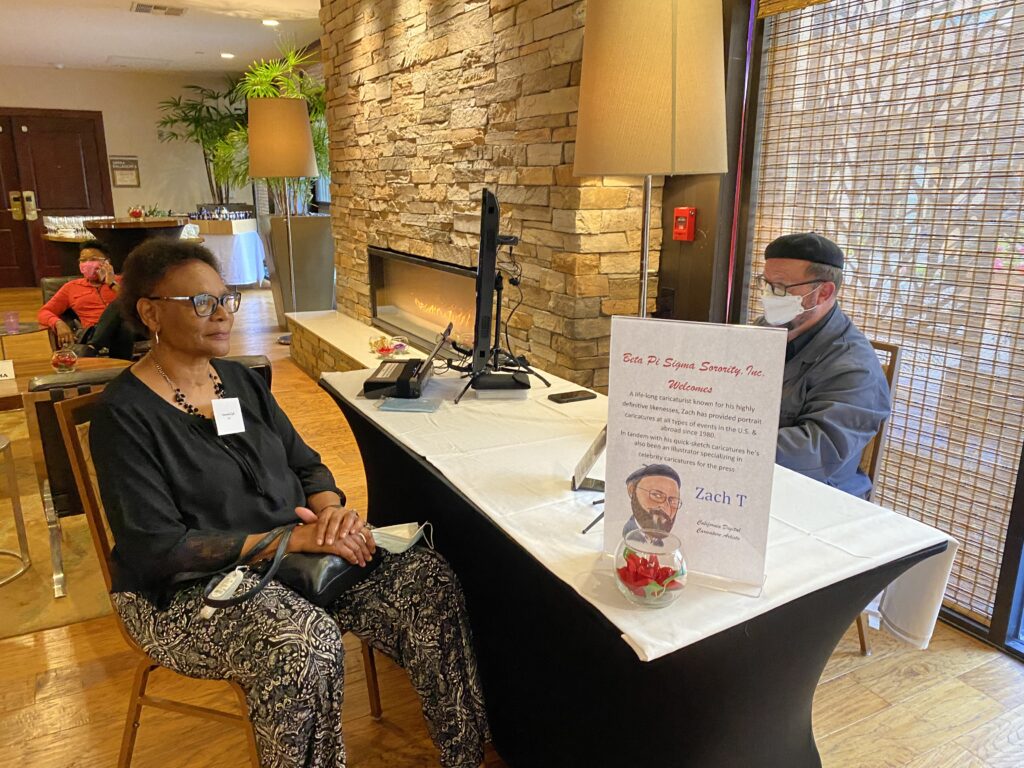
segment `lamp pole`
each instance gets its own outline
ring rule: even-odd
[[[284,185],[284,198],[285,211],[289,278],[291,302],[291,312],[297,312],[297,295],[295,283],[295,275],[293,253],[293,248],[292,231],[290,219],[290,207],[289,177],[283,177]],[[291,343],[291,332],[280,335],[277,343],[286,345]]]
[[[640,285],[638,317],[647,318],[648,290],[649,260],[650,230],[652,186],[652,176],[649,174],[644,176],[644,194],[641,239]]]

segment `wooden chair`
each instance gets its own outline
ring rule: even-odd
[[[56,402],[55,409],[76,484],[107,588],[111,590],[112,536],[103,513],[88,444],[88,427],[99,404],[100,391]],[[233,713],[150,695],[146,691],[151,673],[161,667],[138,646],[118,619],[118,627],[127,644],[139,656],[118,761],[118,768],[129,768],[131,761],[143,705],[213,720],[243,729],[246,734],[251,765],[255,768],[261,767],[254,734],[248,715],[247,701],[243,689],[234,681],[227,681],[238,699],[242,713]],[[362,650],[371,714],[378,721],[381,716],[381,705],[373,649],[363,641]]]
[[[884,420],[872,440],[866,445],[861,457],[859,466],[872,482],[872,488],[869,500],[873,501],[876,494],[875,479],[876,471],[880,463],[880,457],[884,449],[888,420]],[[897,345],[876,341],[870,342],[877,354],[890,391],[890,405],[894,398],[894,392],[900,365],[900,349]],[[865,616],[867,612],[861,612],[856,621],[861,652],[865,657],[871,654],[870,644],[867,636]]]

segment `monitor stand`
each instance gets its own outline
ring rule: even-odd
[[[546,379],[529,365],[524,356],[516,357],[500,346],[501,314],[504,279],[500,271],[495,275],[496,309],[494,327],[494,340],[486,366],[482,371],[472,374],[466,385],[453,402],[458,403],[470,388],[477,390],[509,390],[514,391],[531,389],[529,375],[535,376],[547,387],[552,386]]]

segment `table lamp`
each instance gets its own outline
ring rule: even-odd
[[[297,305],[290,210],[289,179],[299,177],[315,177],[319,176],[313,145],[307,104],[304,99],[282,98],[250,98],[247,103],[248,115],[249,174],[251,178],[283,178],[291,304],[291,311],[297,311]],[[282,343],[290,343],[290,334],[286,334],[278,340]]]
[[[726,141],[722,0],[587,0],[574,167],[574,175],[644,176],[644,194],[641,244],[639,317],[646,317],[648,281],[652,175],[672,175],[726,172],[728,167]]]

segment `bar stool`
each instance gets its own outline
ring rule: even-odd
[[[7,484],[8,493],[11,499],[13,515],[19,544],[19,552],[0,549],[0,555],[17,558],[21,565],[17,571],[0,579],[0,585],[6,584],[25,572],[31,564],[28,548],[14,462],[14,458],[10,438],[0,433],[0,453],[3,457],[6,466]]]

